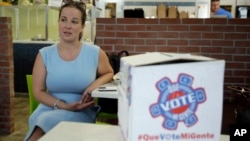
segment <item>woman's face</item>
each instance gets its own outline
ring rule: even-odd
[[[66,7],[62,9],[61,14],[59,18],[59,35],[61,40],[68,41],[68,42],[77,41],[75,40],[79,41],[79,35],[82,31],[84,26],[83,27],[81,19],[82,15],[81,12],[77,9],[73,7]]]

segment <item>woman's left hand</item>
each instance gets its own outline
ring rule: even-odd
[[[74,105],[78,108],[76,109],[82,109],[91,107],[95,105],[95,100],[91,95],[91,93],[90,93],[86,91],[85,91],[82,96],[81,100],[79,101],[77,105]]]
[[[81,100],[82,103],[87,103],[94,100],[94,98],[92,97],[90,92],[84,92]]]
[[[88,99],[87,97],[85,101],[80,100],[82,101],[76,102],[75,102],[67,104],[67,106],[68,104],[67,109],[73,111],[77,111],[81,110],[94,106],[95,104],[94,98],[90,97],[92,98],[89,97]]]

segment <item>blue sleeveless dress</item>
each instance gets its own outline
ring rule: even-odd
[[[99,47],[94,45],[83,43],[81,50],[79,54],[75,60],[69,61],[65,61],[60,58],[58,51],[57,44],[52,45],[41,49],[39,51],[41,54],[47,73],[46,81],[46,85],[48,93],[59,99],[63,100],[67,103],[75,102],[80,100],[83,92],[96,78],[96,74],[98,65],[99,55]],[[33,131],[36,125],[38,126],[46,133],[61,121],[66,121],[95,123],[96,114],[99,112],[100,108],[99,106],[95,106],[78,112],[69,111],[60,109],[54,110],[54,107],[49,107],[40,103],[39,105],[29,118],[29,129],[24,140],[27,140]]]

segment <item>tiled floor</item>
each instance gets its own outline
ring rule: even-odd
[[[28,97],[15,97],[14,101],[15,103],[14,113],[15,123],[15,130],[12,134],[4,136],[2,135],[0,135],[0,141],[23,141],[25,135],[28,129],[28,125],[29,107],[29,101]]]
[[[15,132],[9,135],[4,136],[0,135],[0,141],[22,141],[27,131],[28,127],[27,123],[29,114],[29,102],[27,97],[15,97]],[[222,128],[221,133],[224,134],[229,134],[228,127],[229,129],[229,124],[234,123],[235,120],[234,119],[233,104],[228,102],[224,102],[223,113]]]

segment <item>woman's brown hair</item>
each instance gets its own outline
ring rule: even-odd
[[[63,3],[59,11],[59,17],[58,21],[60,19],[61,13],[63,9],[63,8],[68,7],[73,7],[77,9],[81,12],[81,21],[82,27],[85,23],[87,14],[86,13],[86,4],[84,2],[80,1],[67,0],[63,0]],[[81,32],[79,36],[79,40],[81,40],[81,39],[83,35],[82,35],[83,33]]]

